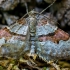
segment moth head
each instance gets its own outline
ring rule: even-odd
[[[39,13],[33,10],[29,12],[28,15],[30,16],[34,16]]]

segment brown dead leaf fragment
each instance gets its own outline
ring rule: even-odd
[[[0,60],[0,65],[4,67],[6,67],[8,65],[9,61],[10,60]]]
[[[7,70],[11,70],[13,66],[13,64],[9,64],[9,65],[7,69]]]

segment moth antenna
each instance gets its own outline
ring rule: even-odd
[[[26,1],[25,4],[27,15],[28,13],[28,7]]]
[[[22,18],[26,16],[27,14],[28,16],[28,7],[26,2],[24,2],[26,8],[26,12],[27,12]]]
[[[38,14],[41,14],[50,7],[54,4],[56,0],[54,0],[53,3],[52,3],[47,7]]]
[[[26,12],[27,12],[21,19],[30,14],[27,13],[29,13],[28,11],[28,7],[26,2],[24,2],[26,8]]]

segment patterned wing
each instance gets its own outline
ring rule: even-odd
[[[67,33],[60,29],[56,26],[51,24],[52,23],[48,21],[46,17],[42,16],[42,18],[37,21],[38,25],[36,27],[36,32],[37,40],[39,41],[36,42],[37,46],[37,48],[36,52],[40,58],[44,59],[43,60],[58,59],[70,59],[70,41],[68,33]]]
[[[28,35],[29,31],[29,27],[26,21],[26,19],[21,19],[19,20],[14,24],[9,27],[7,27],[3,29],[0,30],[0,42],[1,50],[0,51],[1,51],[0,55],[3,56],[7,56],[14,57],[14,58],[18,57],[24,53],[24,52],[29,51],[28,40],[29,42],[29,33]]]

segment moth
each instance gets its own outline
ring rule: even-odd
[[[23,17],[17,21],[15,21],[17,22],[9,27],[6,27],[0,30],[0,56],[2,57],[6,57],[19,58],[19,57],[24,55],[25,53],[31,55],[29,56],[33,56],[35,54],[39,56],[39,58],[43,59],[44,60],[62,59],[70,59],[70,41],[69,34],[60,29],[55,25],[51,24],[53,23],[55,23],[51,21],[50,18],[49,19],[46,15],[40,14],[45,11],[44,10],[40,13],[36,13],[38,12],[32,11],[29,12],[25,15],[29,14],[30,15],[26,18],[23,18]]]

